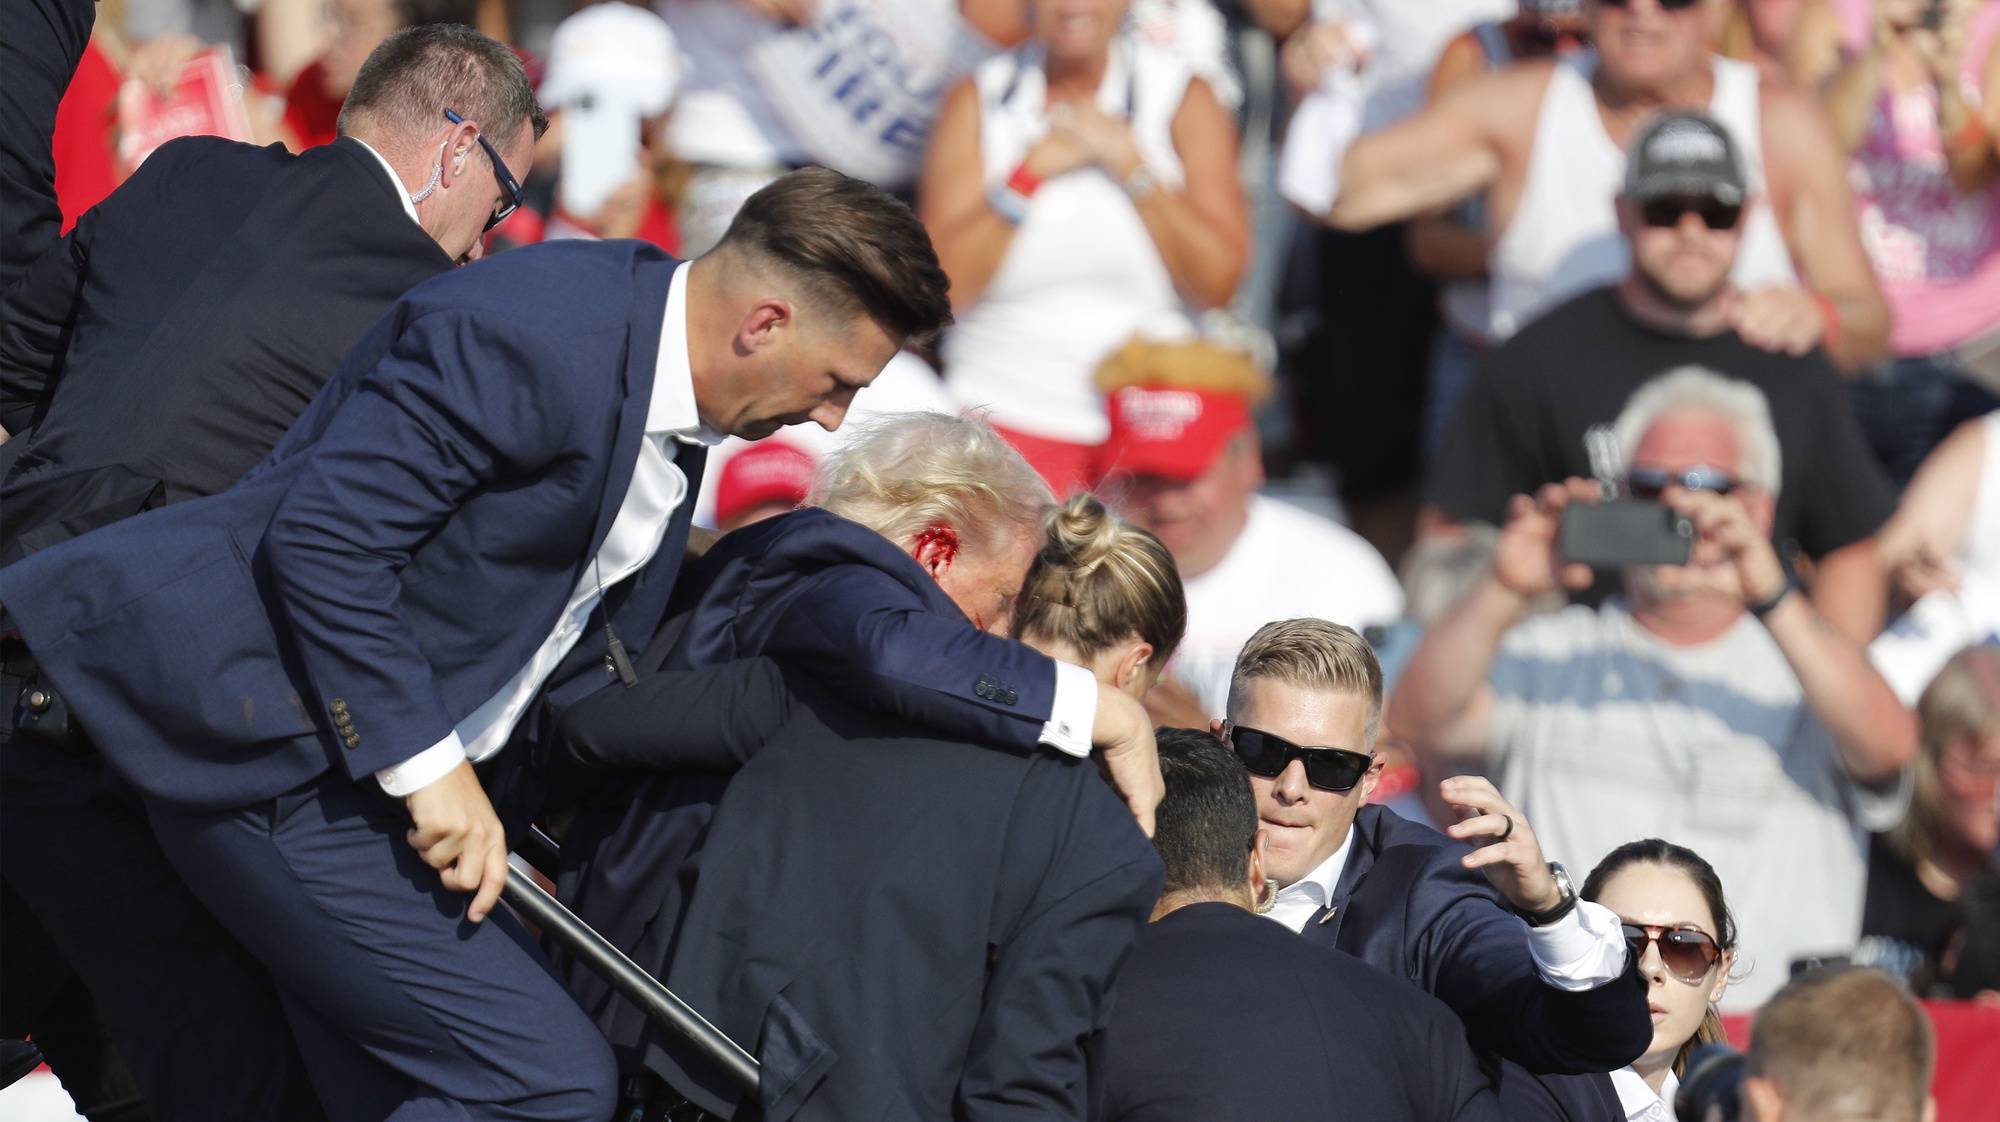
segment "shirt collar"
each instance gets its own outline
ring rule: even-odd
[[[405,212],[412,222],[420,223],[416,208],[398,174],[390,163],[376,150],[364,141],[350,137],[375,159],[389,178],[396,196]]]
[[[700,418],[694,390],[688,348],[687,282],[690,262],[683,262],[676,267],[669,284],[661,328],[651,396],[645,426],[647,435],[667,436],[684,443],[715,446],[726,436],[707,426]]]
[[[1619,1098],[1621,1108],[1628,1122],[1677,1122],[1672,1105],[1679,1081],[1670,1070],[1667,1074],[1660,1094],[1656,1094],[1635,1069],[1629,1066],[1610,1072],[1610,1078]]]
[[[1355,834],[1355,828],[1352,823],[1339,848],[1324,861],[1298,881],[1280,890],[1280,896],[1305,894],[1318,896],[1314,903],[1323,907],[1331,901],[1336,886],[1344,869]]]

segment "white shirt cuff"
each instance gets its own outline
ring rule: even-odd
[[[457,732],[453,731],[446,738],[395,766],[377,771],[375,776],[382,789],[391,796],[406,797],[443,777],[467,759],[461,740]]]
[[[1089,756],[1092,746],[1091,739],[1096,717],[1099,684],[1091,672],[1079,666],[1055,659],[1056,680],[1050,717],[1043,727],[1038,742],[1067,754],[1080,758]]]
[[[1574,992],[1598,988],[1620,977],[1625,972],[1628,949],[1623,938],[1620,919],[1608,909],[1591,901],[1580,901],[1568,915],[1544,927],[1528,927],[1529,948],[1544,980],[1558,989]]]

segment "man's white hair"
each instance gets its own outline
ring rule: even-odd
[[[880,414],[861,425],[859,431],[818,464],[807,502],[867,526],[905,549],[924,530],[941,523],[990,548],[1001,530],[1038,529],[1040,512],[1054,501],[1050,488],[1024,458],[983,420],[928,411]]]
[[[1739,459],[1735,473],[1739,482],[1777,497],[1781,475],[1781,454],[1767,399],[1757,387],[1703,367],[1690,365],[1676,368],[1649,381],[1633,394],[1612,426],[1623,468],[1629,470],[1640,441],[1663,415],[1688,409],[1713,414],[1728,423],[1738,435]]]

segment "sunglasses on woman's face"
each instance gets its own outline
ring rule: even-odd
[[[1657,946],[1663,963],[1670,974],[1682,981],[1691,984],[1702,983],[1721,954],[1719,946],[1707,933],[1694,929],[1681,928],[1669,929],[1622,923],[1621,930],[1635,960],[1643,958],[1649,943]]]
[[[1655,0],[1657,6],[1666,11],[1682,11],[1696,6],[1702,0]],[[1600,6],[1616,8],[1623,8],[1628,6],[1630,0],[1599,0]]]
[[[1372,763],[1372,755],[1346,749],[1329,747],[1303,747],[1281,737],[1251,727],[1233,726],[1227,730],[1227,739],[1247,770],[1253,775],[1274,779],[1281,775],[1294,758],[1303,761],[1307,781],[1313,788],[1338,793],[1346,793],[1352,789]]]

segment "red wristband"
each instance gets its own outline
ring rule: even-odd
[[[1829,350],[1837,346],[1842,338],[1842,325],[1838,309],[1828,297],[1818,292],[1809,293],[1820,312],[1823,324],[1822,347]]]
[[[1016,167],[1007,181],[1007,187],[1025,198],[1032,197],[1043,181],[1031,172],[1024,162]]]

